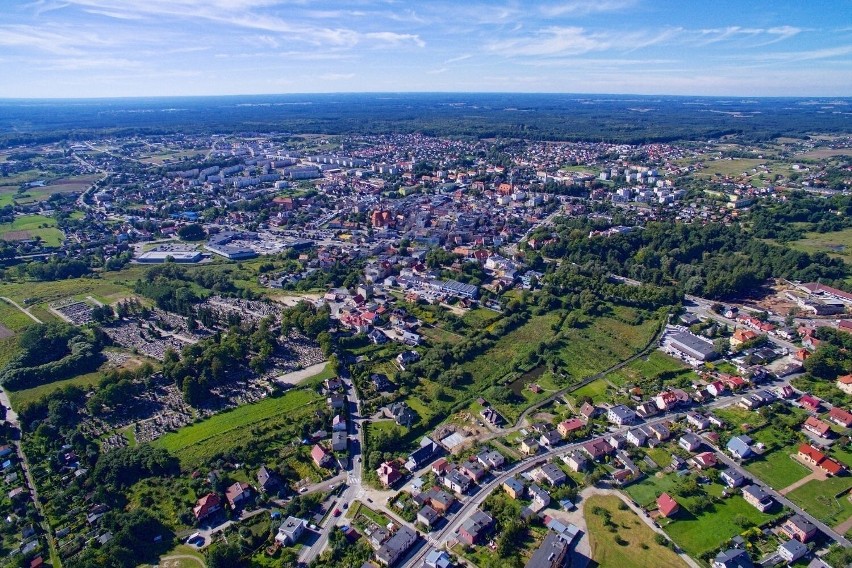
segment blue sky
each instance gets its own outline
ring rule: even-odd
[[[5,0],[0,11],[0,97],[85,97],[401,91],[614,93],[761,96],[852,96],[852,4],[849,0],[809,1],[557,0],[498,1],[316,0]]]

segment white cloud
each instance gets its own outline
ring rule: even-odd
[[[619,11],[629,8],[635,4],[637,0],[570,0],[555,4],[541,7],[540,12],[547,17],[557,17],[569,15],[578,16],[594,13]]]

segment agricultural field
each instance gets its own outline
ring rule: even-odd
[[[83,175],[59,178],[49,181],[43,186],[39,186],[28,188],[23,194],[15,195],[14,200],[20,204],[24,204],[47,200],[52,194],[81,193],[90,187],[96,181],[102,177],[97,174],[87,174]]]
[[[154,442],[155,446],[164,448],[177,456],[183,468],[191,468],[206,463],[212,455],[230,450],[243,445],[247,439],[261,440],[263,436],[256,434],[262,429],[273,434],[278,433],[285,425],[308,415],[320,406],[321,397],[314,392],[302,389],[295,389],[280,396],[266,399],[257,403],[244,405],[221,413],[202,421],[165,435]],[[294,430],[292,438],[299,435]]]
[[[849,491],[852,486],[852,478],[846,477],[834,477],[823,481],[817,480],[810,481],[786,495],[789,499],[803,508],[813,516],[831,526],[837,525],[852,517],[852,502],[848,499]]]
[[[699,171],[696,177],[711,178],[718,174],[722,176],[739,176],[746,172],[748,176],[753,174],[752,169],[768,162],[763,159],[734,158],[730,159],[710,160],[704,161],[705,168]]]
[[[622,568],[644,568],[650,566],[658,568],[682,568],[686,564],[669,548],[658,544],[655,540],[653,531],[630,509],[623,510],[618,507],[621,501],[618,497],[610,495],[606,496],[594,495],[587,499],[584,506],[584,513],[591,545],[592,559],[600,566],[616,566]],[[609,525],[604,516],[593,511],[604,510],[608,513]]]
[[[58,247],[64,239],[64,235],[62,231],[57,228],[57,223],[55,219],[39,215],[25,215],[27,216],[18,217],[11,223],[0,224],[0,239],[8,241],[15,241],[28,240],[39,237],[46,246],[53,247]]]

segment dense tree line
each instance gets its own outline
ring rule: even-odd
[[[608,237],[588,237],[593,225],[583,220],[570,220],[561,225],[558,239],[544,246],[542,253],[548,257],[562,258],[590,272],[595,270],[609,272],[660,286],[674,286],[681,292],[717,299],[736,297],[749,293],[769,278],[776,277],[807,281],[819,281],[841,286],[848,271],[844,263],[821,252],[810,254],[763,242],[737,225],[728,226],[716,223],[703,225],[678,223],[666,221],[649,223],[644,229]]]
[[[101,353],[101,341],[102,335],[93,331],[89,334],[67,323],[52,322],[33,325],[23,332],[18,340],[19,352],[0,372],[0,383],[10,388],[19,389],[32,387],[96,369],[104,359]]]
[[[113,539],[101,547],[88,547],[79,555],[65,562],[67,568],[133,568],[144,562],[156,562],[159,552],[165,552],[158,550],[155,543],[158,538],[165,542],[171,541],[172,536],[167,528],[146,510],[137,508],[130,511],[110,511],[101,519],[100,524],[103,529],[112,533]]]
[[[103,484],[116,489],[128,487],[137,481],[146,477],[159,476],[175,473],[179,470],[177,459],[164,449],[155,447],[148,444],[142,444],[134,447],[124,447],[115,449],[100,457],[94,470],[93,477],[96,483]]]
[[[852,226],[852,196],[838,195],[827,197],[816,196],[800,191],[789,193],[784,201],[766,201],[755,207],[749,218],[755,237],[790,241],[802,238],[806,232],[812,231],[822,233],[842,230]]]

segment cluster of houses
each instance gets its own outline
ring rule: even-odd
[[[201,523],[209,520],[222,511],[226,505],[232,511],[240,510],[252,501],[258,492],[270,495],[276,495],[286,488],[278,474],[264,465],[259,468],[256,474],[257,483],[255,487],[245,482],[235,482],[227,487],[222,495],[216,492],[209,492],[197,500],[192,512],[197,523]],[[215,472],[211,472],[207,479],[212,482],[216,482],[219,478]]]

